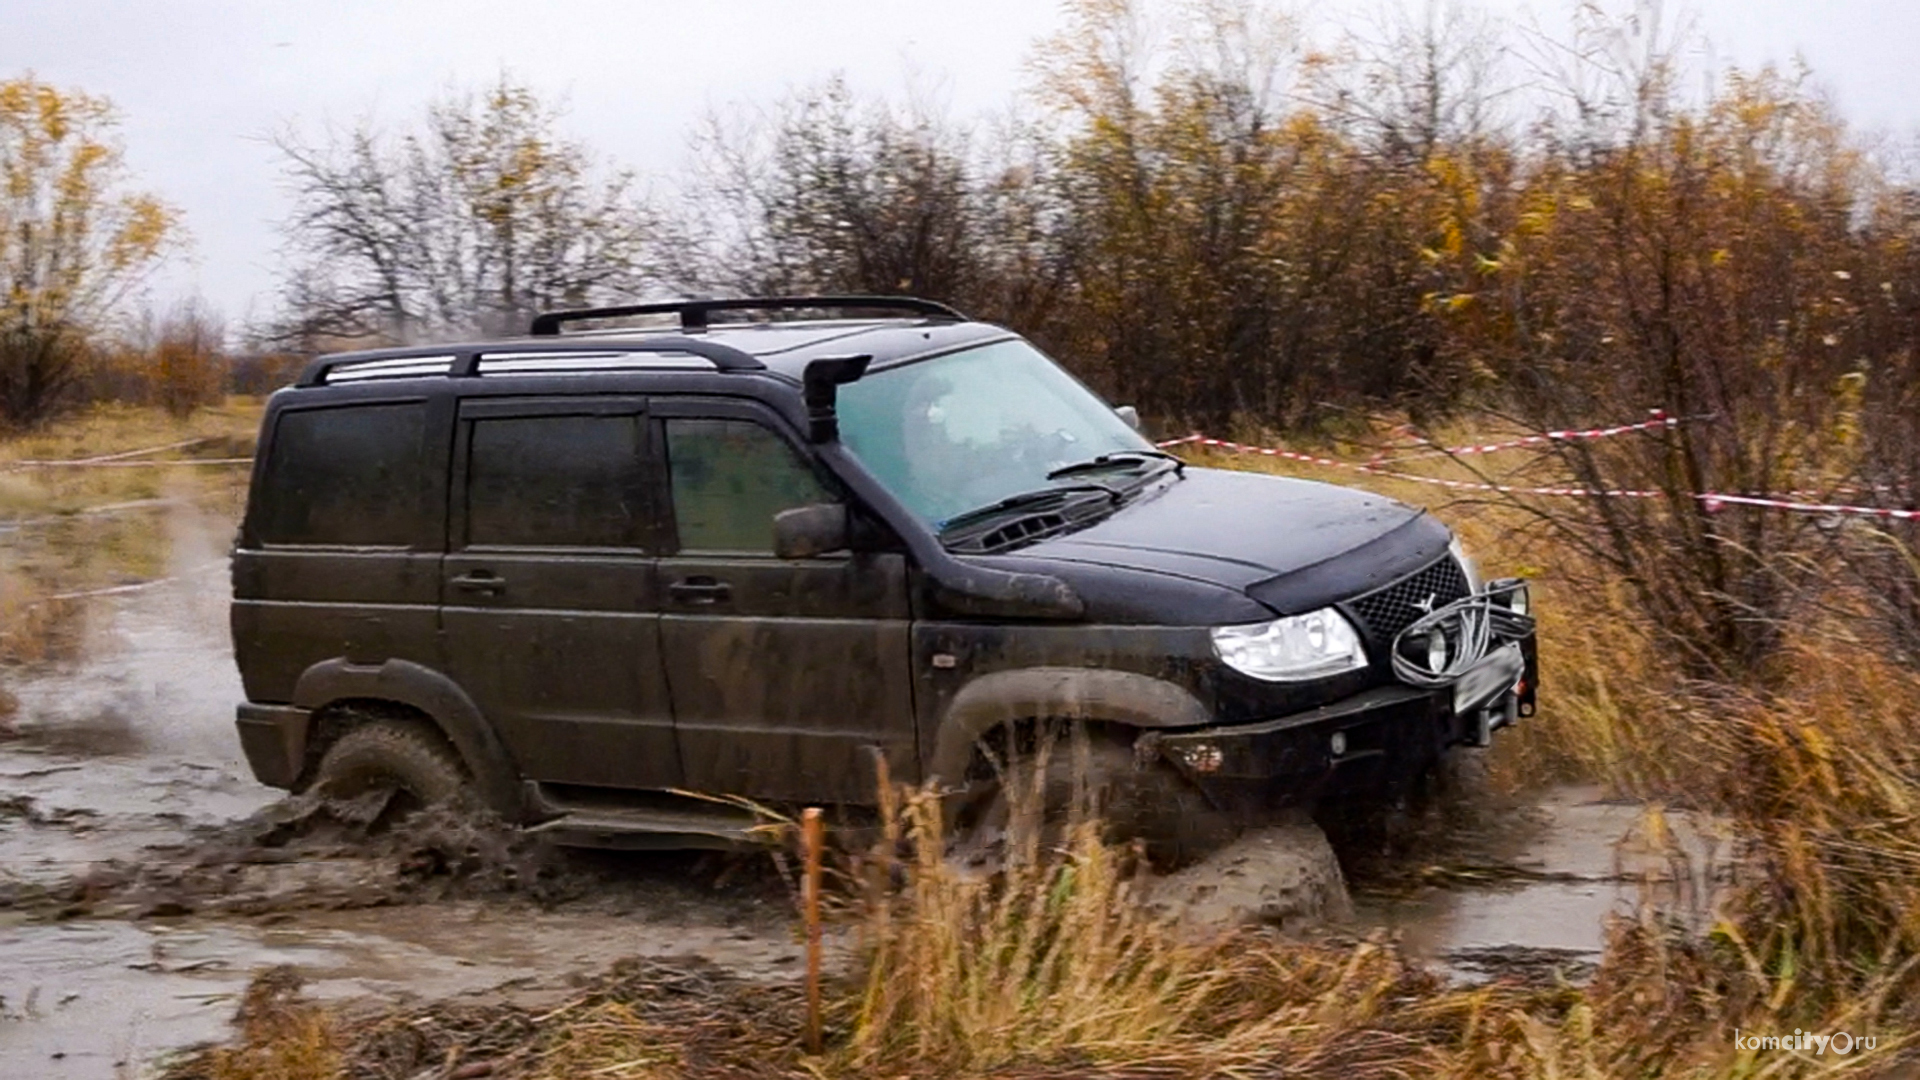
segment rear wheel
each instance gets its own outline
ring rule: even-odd
[[[382,718],[365,722],[346,731],[328,748],[317,767],[311,791],[333,804],[364,806],[368,816],[390,820],[429,806],[451,803],[464,798],[470,789],[468,774],[457,752],[431,724],[421,720]]]
[[[1060,739],[1047,750],[1021,754],[1000,765],[983,795],[974,802],[978,810],[971,823],[968,846],[977,852],[995,844],[1019,844],[1038,839],[1041,844],[1058,845],[1073,822],[1098,820],[1102,839],[1110,843],[1139,843],[1149,861],[1163,870],[1194,862],[1232,839],[1236,831],[1228,817],[1212,806],[1201,792],[1163,761],[1138,762],[1131,747],[1097,735]]]

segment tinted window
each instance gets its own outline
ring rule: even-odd
[[[643,428],[640,416],[577,416],[557,415],[478,420],[472,423],[467,486],[467,544],[477,545],[632,547],[642,545],[647,519],[643,467]]]
[[[255,494],[255,525],[260,539],[267,543],[372,546],[429,546],[437,528],[427,520],[423,505],[425,408],[421,403],[373,405],[286,411],[276,421],[261,490]]]
[[[674,509],[681,550],[768,553],[773,551],[772,518],[780,511],[804,505],[835,500],[791,447],[775,433],[751,421],[707,419],[667,420],[667,436]]]

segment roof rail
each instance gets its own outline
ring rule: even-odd
[[[742,350],[713,341],[681,336],[664,336],[640,340],[511,342],[497,344],[385,349],[322,356],[308,363],[295,385],[309,387],[338,382],[430,376],[467,377],[481,374],[481,360],[565,361],[569,354],[579,354],[580,368],[592,367],[595,361],[609,361],[608,368],[631,367],[614,361],[635,353],[682,354],[701,358],[722,372],[766,370],[763,362]],[[536,370],[530,364],[517,371],[500,373],[534,374]]]
[[[946,304],[907,296],[849,295],[791,296],[731,299],[688,300],[548,312],[536,316],[530,327],[531,336],[557,336],[563,323],[654,314],[678,314],[682,330],[697,331],[707,328],[709,313],[716,311],[753,310],[789,310],[815,308],[839,308],[901,311],[942,319],[965,321],[966,316]]]

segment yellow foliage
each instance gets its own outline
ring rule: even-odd
[[[124,292],[131,278],[151,268],[181,231],[177,213],[152,195],[112,195],[123,179],[123,156],[113,136],[118,120],[107,99],[56,88],[27,76],[0,82],[0,265],[14,320],[27,319],[35,323],[89,323],[105,314],[103,308]]]

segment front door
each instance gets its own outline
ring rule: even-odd
[[[917,774],[910,678],[909,623],[905,559],[895,552],[842,552],[801,561],[774,557],[773,516],[783,509],[843,499],[831,479],[815,471],[773,413],[741,402],[656,399],[653,409],[662,433],[674,537],[659,564],[662,599],[661,635],[686,785],[699,790],[765,799],[871,803],[875,795],[875,751],[886,754],[894,778],[911,779]]]
[[[503,739],[525,779],[583,785],[662,789],[680,784],[681,772],[659,646],[654,547],[658,516],[647,458],[649,431],[641,398],[466,399],[459,412],[448,551],[442,575],[443,623],[450,668]]]

